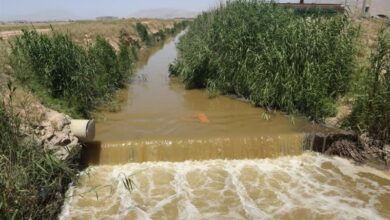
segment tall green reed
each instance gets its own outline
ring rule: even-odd
[[[388,144],[390,143],[390,30],[383,28],[378,34],[378,38],[376,48],[372,53],[370,59],[370,66],[364,70],[364,74],[359,84],[360,91],[358,93],[357,99],[354,104],[352,113],[347,122],[346,125],[360,132],[368,132],[370,136],[376,139],[381,140]]]
[[[34,91],[39,94],[43,94],[53,99],[58,100],[68,107],[72,109],[75,114],[81,116],[88,116],[91,111],[97,106],[110,99],[115,90],[124,86],[131,66],[134,61],[129,54],[129,47],[121,43],[118,55],[112,46],[103,37],[97,37],[95,43],[86,48],[75,44],[71,39],[69,35],[62,34],[54,32],[50,35],[39,34],[35,31],[28,31],[24,30],[22,36],[16,38],[12,43],[12,50],[10,58],[12,68],[17,79]]]
[[[213,92],[217,91],[223,94],[232,93],[249,99],[257,106],[280,109],[289,113],[300,113],[320,122],[325,117],[335,114],[335,100],[347,91],[350,78],[354,70],[354,59],[356,51],[354,41],[357,35],[357,29],[351,23],[348,16],[323,14],[319,11],[306,14],[296,13],[294,10],[256,0],[250,1],[237,0],[227,2],[225,6],[221,6],[210,12],[204,13],[197,17],[191,25],[187,34],[183,36],[178,46],[180,56],[170,68],[172,74],[180,76],[188,88],[201,87],[206,87]]]

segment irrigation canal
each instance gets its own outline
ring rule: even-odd
[[[231,97],[221,96],[211,99],[205,90],[185,90],[182,84],[175,79],[169,78],[168,65],[177,57],[176,46],[179,36],[162,46],[150,50],[151,56],[141,57],[139,68],[127,90],[121,91],[122,107],[121,111],[113,113],[105,112],[98,113],[97,134],[98,142],[88,148],[83,154],[84,162],[90,166],[81,173],[80,181],[67,192],[68,196],[59,219],[279,219],[390,219],[390,177],[388,173],[364,166],[357,166],[347,160],[335,157],[328,157],[302,150],[304,132],[316,130],[318,127],[300,118],[293,119],[280,113],[267,114],[260,108],[256,108],[245,102]]]

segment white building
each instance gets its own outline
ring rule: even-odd
[[[390,0],[372,0],[371,6],[370,9],[370,13],[373,17],[374,16],[382,14],[385,15],[390,18]]]
[[[385,15],[390,18],[390,0],[366,0],[366,6],[369,7],[369,12],[368,12],[370,16]],[[363,8],[363,4],[364,0],[304,0],[305,3],[309,3],[336,4],[345,4],[350,7],[361,12],[362,12]],[[279,0],[279,2],[284,2],[299,3],[299,0]]]

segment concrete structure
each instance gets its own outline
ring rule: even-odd
[[[390,0],[304,0],[305,3],[327,4],[341,4],[345,5],[350,8],[350,9],[360,13],[365,12],[366,9],[368,9],[367,14],[367,16],[373,16],[384,15],[388,17],[390,17]],[[296,1],[290,0],[292,1],[290,2],[298,2]],[[289,1],[284,1],[287,2]]]
[[[70,128],[73,134],[82,141],[86,141],[86,142],[90,141],[94,141],[93,140],[95,136],[95,122],[92,120],[71,120]]]
[[[305,0],[301,0],[300,3],[280,3],[280,5],[282,5],[286,7],[289,7],[294,8],[298,10],[307,10],[314,9],[331,10],[336,12],[343,13],[344,11],[344,5],[342,4],[327,4],[307,3],[303,1]]]
[[[373,16],[384,15],[390,18],[390,0],[373,0],[371,1],[370,10],[370,15]]]

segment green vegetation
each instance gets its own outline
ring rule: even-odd
[[[119,51],[116,51],[105,38],[98,36],[94,42],[84,47],[72,41],[71,36],[54,31],[50,34],[40,34],[36,31],[23,30],[23,35],[17,37],[12,43],[11,48],[10,63],[12,67],[14,76],[24,85],[25,85],[45,103],[51,107],[65,112],[75,117],[89,117],[91,112],[97,107],[112,100],[113,93],[118,89],[124,87],[128,77],[137,58],[137,50],[141,45],[132,39],[126,30],[121,29],[119,39]],[[140,23],[135,24],[139,34],[146,46],[151,46],[157,41],[164,38],[169,34],[177,33],[178,29],[185,27],[183,22],[175,24],[173,28],[158,32],[157,37],[148,33],[147,26]]]
[[[11,44],[9,62],[1,55],[1,71],[8,62],[12,68],[12,73],[22,85],[26,86],[41,98],[46,104],[55,105],[60,109],[75,116],[87,116],[96,107],[110,99],[116,89],[123,87],[137,57],[137,51],[139,47],[125,30],[120,31],[119,51],[117,51],[102,37],[97,37],[93,44],[83,47],[73,42],[70,35],[54,32],[48,35],[40,34],[36,30],[30,31],[24,30],[22,35],[14,39]],[[26,137],[21,128],[21,121],[18,114],[12,108],[12,98],[15,91],[11,84],[7,84],[10,96],[5,99],[11,102],[0,102],[0,219],[52,219],[56,218],[64,199],[64,194],[69,183],[75,179],[78,168],[69,161],[61,161],[54,156],[53,152],[45,150],[39,143]],[[161,37],[176,33],[179,29],[166,29],[162,32],[159,32],[157,37]],[[127,178],[124,182],[129,190],[133,188],[131,180]],[[7,52],[6,47],[1,43],[1,51]],[[184,28],[181,23],[173,28]],[[156,37],[150,36],[154,43]],[[0,96],[0,101],[4,98]]]
[[[64,199],[63,195],[69,183],[76,178],[76,168],[68,161],[60,161],[50,152],[45,150],[36,142],[25,138],[20,131],[20,120],[10,106],[6,106],[6,103],[0,102],[0,203],[0,219],[54,219],[59,211]],[[7,84],[11,93],[16,90],[9,84]],[[12,93],[9,98],[12,100]]]
[[[165,32],[169,34],[173,34],[178,33],[178,32],[183,30],[189,26],[192,22],[188,20],[182,20],[184,21],[176,22],[173,24],[173,28],[169,29],[165,29]]]
[[[154,37],[155,37],[157,41],[162,41],[166,39],[166,34],[164,30],[158,30],[160,31],[155,34],[154,33]]]
[[[133,62],[130,55],[128,46],[123,43],[120,46],[119,57],[113,48],[105,39],[98,37],[93,45],[86,48],[77,45],[71,40],[69,35],[62,34],[54,32],[50,35],[40,34],[35,31],[28,31],[24,30],[22,36],[16,38],[12,44],[12,52],[10,58],[10,62],[13,69],[14,75],[22,84],[26,85],[46,102],[58,103],[60,109],[68,109],[68,113],[75,115],[88,116],[92,109],[110,99],[114,91],[119,88],[123,87]]]
[[[138,34],[143,42],[144,42],[148,45],[150,45],[152,43],[152,39],[149,34],[148,31],[147,26],[139,22],[137,22],[136,25],[136,29]]]
[[[176,34],[180,31],[181,31],[187,27],[189,23],[189,21],[185,20],[184,21],[176,22],[174,23],[172,28],[169,28],[161,29],[157,32],[153,34],[148,32],[148,25],[138,22],[136,24],[136,29],[141,39],[147,46],[151,46],[155,44],[157,42],[161,41],[165,39],[167,35],[172,35]]]
[[[382,29],[378,35],[378,41],[376,49],[372,53],[370,60],[370,66],[364,70],[364,75],[359,84],[360,91],[357,99],[354,105],[352,113],[347,123],[347,125],[360,132],[367,132],[376,139],[383,140],[386,144],[390,143],[390,64],[390,35],[389,30]]]
[[[319,11],[307,14],[297,13],[292,9],[281,7],[261,1],[249,1],[237,0],[226,4],[213,11],[204,13],[196,18],[186,35],[182,37],[181,41],[178,46],[180,56],[176,62],[170,66],[171,73],[181,77],[188,88],[206,87],[213,93],[219,92],[223,94],[231,93],[247,98],[258,106],[280,109],[289,113],[301,113],[317,121],[321,121],[325,117],[336,113],[335,102],[338,97],[344,95],[348,89],[350,79],[354,71],[356,50],[354,46],[354,41],[357,36],[358,29],[352,25],[348,17],[343,15],[333,15]]]
[[[6,67],[7,59],[7,55],[6,57],[7,51],[7,46],[5,41],[1,40],[0,41],[0,72],[3,73],[7,73]]]

